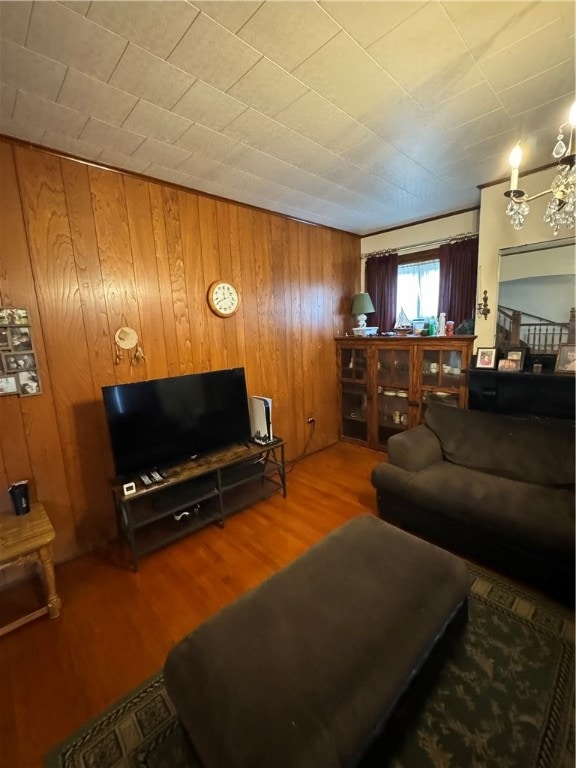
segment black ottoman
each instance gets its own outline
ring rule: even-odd
[[[168,655],[164,671],[167,690],[205,768],[333,768],[356,765],[453,618],[465,608],[469,587],[468,568],[459,558],[367,514],[349,521],[266,581],[233,602],[178,643]]]

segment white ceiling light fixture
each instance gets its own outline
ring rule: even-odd
[[[522,151],[519,143],[515,146],[510,155],[511,176],[510,189],[503,194],[510,199],[506,211],[515,230],[519,230],[523,227],[526,215],[530,212],[529,202],[545,195],[551,194],[544,216],[544,221],[552,227],[555,236],[561,228],[575,228],[576,186],[575,154],[576,150],[576,102],[573,102],[567,121],[559,127],[557,142],[552,153],[553,157],[559,161],[558,171],[549,189],[530,196],[518,187],[519,170],[522,157]],[[564,141],[564,130],[569,126],[568,146]]]

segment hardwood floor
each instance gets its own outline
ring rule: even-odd
[[[57,588],[62,599],[62,615],[55,621],[44,617],[0,638],[0,768],[40,768],[46,752],[89,719],[161,668],[170,648],[194,627],[249,588],[256,585],[295,558],[330,531],[357,515],[376,512],[376,497],[369,477],[374,464],[386,458],[380,453],[340,442],[297,463],[288,475],[288,494],[286,500],[279,494],[228,519],[223,530],[212,526],[142,559],[138,574],[120,566],[116,544],[56,567]]]

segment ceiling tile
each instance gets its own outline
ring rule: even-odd
[[[524,112],[517,115],[515,119],[516,126],[519,133],[517,137],[523,140],[529,137],[530,133],[546,129],[550,130],[550,153],[555,143],[555,137],[558,131],[559,126],[567,122],[571,107],[574,102],[574,94],[567,94],[535,108]],[[554,162],[551,158],[550,162]]]
[[[90,115],[105,122],[121,125],[138,101],[136,97],[119,90],[107,84],[69,68],[59,95],[57,99],[58,103],[80,112]]]
[[[133,0],[110,2],[98,0],[92,3],[88,12],[88,18],[104,27],[150,51],[160,57],[165,58],[172,52],[186,31],[198,15],[198,11],[191,5],[181,0],[164,0],[160,2]]]
[[[568,94],[575,94],[575,79],[574,60],[569,60],[542,72],[537,75],[500,92],[497,97],[510,115],[515,115]],[[535,94],[539,94],[540,104],[536,103],[538,98]]]
[[[241,145],[236,141],[222,134],[197,124],[191,127],[175,142],[175,146],[183,148],[189,152],[218,160],[225,163],[236,155],[241,149]]]
[[[195,21],[168,58],[169,62],[208,83],[222,90],[227,90],[262,57],[259,53],[203,14],[199,14]]]
[[[134,160],[142,162],[147,161],[152,164],[156,163],[163,166],[177,169],[189,158],[190,152],[185,149],[164,143],[152,138],[147,138],[132,155]]]
[[[340,26],[327,16],[316,2],[265,2],[258,9],[238,32],[238,36],[286,70],[290,72],[340,31]]]
[[[553,22],[497,53],[484,59],[480,63],[481,68],[489,82],[497,92],[523,81],[567,60],[574,60],[574,46],[563,20]]]
[[[126,45],[126,41],[83,17],[54,2],[36,2],[33,7],[26,44],[29,48],[50,58],[72,67],[86,74],[100,79],[107,80],[118,61]]]
[[[513,123],[504,109],[500,108],[462,125],[454,129],[447,131],[449,139],[457,142],[466,147],[488,138],[499,134],[509,130],[513,127]]]
[[[327,169],[340,162],[338,156],[301,136],[275,121],[250,109],[248,109],[222,131],[227,135],[262,151],[292,164],[301,166],[320,174]]]
[[[150,164],[148,161],[108,149],[103,149],[98,157],[98,161],[107,166],[118,169],[132,171],[136,173],[145,173]]]
[[[124,122],[123,127],[138,133],[152,137],[164,142],[172,143],[190,127],[191,122],[180,116],[144,101],[140,100]]]
[[[351,116],[357,118],[368,110],[374,98],[380,103],[384,103],[386,92],[397,87],[393,80],[347,35],[342,32],[333,38],[295,70],[293,74],[319,94]]]
[[[361,167],[372,169],[379,164],[384,164],[397,152],[396,148],[379,136],[371,136],[361,143],[342,154],[345,159],[350,162]]]
[[[4,39],[10,40],[21,45],[25,43],[29,20],[32,8],[32,2],[10,2],[3,0],[0,4],[0,36]]]
[[[194,84],[171,110],[175,113],[217,131],[222,129],[248,108],[245,105],[231,96],[197,79]]]
[[[147,169],[147,174],[154,179],[161,180],[180,185],[185,186],[188,180],[188,174],[183,173],[160,165],[150,164]]]
[[[429,3],[368,48],[368,51],[398,84],[409,91],[413,97],[423,105],[428,106],[444,100],[481,82],[483,77],[466,47],[448,19],[441,6],[435,3]]]
[[[276,115],[276,119],[284,125],[338,154],[358,144],[371,136],[371,132],[326,100],[310,91]]]
[[[262,0],[242,0],[242,3],[237,0],[220,0],[218,3],[213,0],[193,0],[192,4],[208,16],[235,34],[256,11],[262,4]]]
[[[1,83],[0,86],[0,114],[11,120],[14,108],[17,90],[12,86]]]
[[[0,112],[0,133],[22,140],[31,142],[39,145],[43,143],[43,139],[45,132],[43,128],[28,124],[19,123]]]
[[[575,3],[570,0],[535,2],[520,2],[516,0],[505,2],[492,2],[488,13],[485,0],[476,0],[472,2],[455,2],[451,0],[443,0],[442,6],[465,43],[477,60],[482,60],[530,35],[535,31],[560,18],[567,30],[574,30],[574,15]]]
[[[91,4],[90,0],[59,0],[60,4],[81,15],[85,16]]]
[[[490,86],[486,82],[482,82],[469,89],[443,102],[429,108],[430,113],[439,124],[447,130],[471,121],[500,107],[501,103]]]
[[[498,156],[505,159],[505,163],[508,164],[508,157],[517,140],[516,131],[511,129],[502,133],[469,145],[467,148],[467,155],[475,160],[473,161],[479,161]]]
[[[130,43],[124,52],[109,80],[110,84],[165,109],[169,109],[182,97],[195,81],[195,77],[171,65],[162,59],[135,45]]]
[[[82,132],[78,138],[91,144],[104,147],[110,150],[124,154],[132,154],[141,143],[145,140],[145,136],[139,135],[126,129],[115,126],[90,117]]]
[[[386,0],[386,2],[375,2],[371,0],[320,0],[320,6],[349,34],[364,48],[377,40],[409,17],[426,3],[424,1],[414,2],[410,0]]]
[[[87,159],[96,160],[100,152],[100,148],[91,145],[73,138],[64,135],[60,133],[55,133],[48,130],[45,134],[44,139],[44,143],[52,149],[64,152],[75,157],[82,157]]]
[[[88,120],[87,116],[50,101],[45,100],[35,95],[18,91],[13,116],[15,122],[32,125],[45,130],[50,130],[56,133],[60,132],[67,137],[77,138]]]
[[[65,65],[47,58],[27,48],[18,45],[8,40],[3,40],[0,49],[0,69],[2,81],[22,90],[40,95],[47,99],[52,100],[56,99],[65,76],[67,69]]]
[[[264,57],[259,61],[229,89],[228,93],[254,109],[270,116],[273,116],[308,91],[307,87],[268,59]]]

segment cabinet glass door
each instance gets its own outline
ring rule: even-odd
[[[342,348],[341,353],[341,436],[368,442],[368,404],[367,359],[366,349],[348,348]]]
[[[409,401],[408,397],[410,382],[410,353],[408,349],[379,349],[378,353],[377,368],[377,411],[378,415],[377,428],[377,441],[380,446],[385,446],[389,438],[394,434],[407,428],[409,423]]]
[[[423,348],[421,366],[422,364],[419,421],[423,418],[426,407],[429,403],[438,402],[456,407],[460,406],[460,393],[462,373],[462,350]]]

